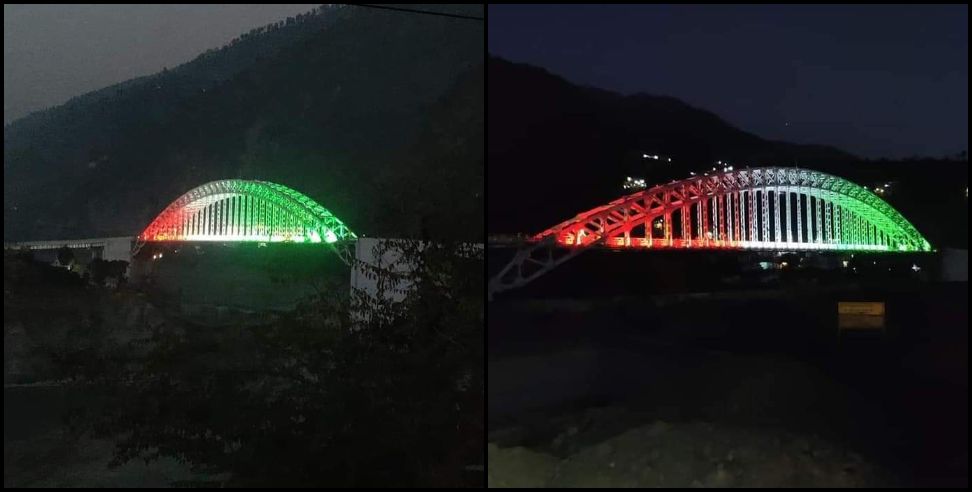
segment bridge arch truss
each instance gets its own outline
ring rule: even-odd
[[[314,200],[286,186],[265,181],[229,179],[210,182],[192,189],[173,201],[152,221],[138,237],[139,244],[147,242],[182,241],[263,242],[325,243],[334,246],[356,239],[356,235],[340,220]]]
[[[622,197],[607,204],[579,214],[536,235],[490,283],[490,293],[510,289],[526,283],[591,247],[661,249],[794,250],[892,252],[931,251],[931,246],[912,224],[885,201],[865,188],[842,178],[817,171],[797,168],[768,167],[719,172],[661,185]]]

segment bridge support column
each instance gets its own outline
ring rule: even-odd
[[[740,204],[741,240],[744,242],[748,240],[747,237],[749,229],[748,230],[747,213],[746,207],[747,203],[746,191],[744,190],[739,192]]]
[[[760,240],[764,245],[769,242],[769,211],[768,188],[764,187],[760,192],[761,200],[761,236]]]
[[[833,239],[832,223],[831,206],[829,202],[825,201],[823,203],[824,212],[823,239],[824,242],[829,244],[834,242]]]
[[[733,223],[734,231],[734,241],[738,242],[742,241],[741,232],[740,198],[738,191],[733,194],[733,207],[734,219]]]
[[[759,241],[759,237],[756,236],[756,212],[760,211],[756,207],[756,190],[750,190],[745,193],[749,196],[749,241]]]
[[[703,212],[705,200],[703,199],[696,203],[697,223],[697,240],[701,244],[704,239],[703,216]]]
[[[785,188],[783,196],[785,203],[785,214],[786,241],[789,243],[793,243],[793,203],[791,199],[792,194],[789,190],[789,188]]]
[[[774,212],[775,215],[774,220],[775,229],[773,237],[777,246],[781,245],[781,231],[782,233],[780,218],[780,207],[781,203],[779,193],[780,195],[780,189],[778,186],[773,194],[773,197],[775,201]]]
[[[841,228],[841,215],[840,207],[835,204],[832,204],[833,212],[832,218],[834,222],[832,225],[832,229],[834,236],[834,242],[839,245],[843,239],[840,228]]]
[[[732,193],[727,193],[725,196],[725,202],[726,228],[725,240],[727,244],[732,241],[733,222],[732,207],[733,209],[732,200]]]
[[[821,214],[820,206],[821,202],[819,198],[815,197],[810,197],[813,201],[814,221],[814,241],[818,244],[823,243],[823,231],[819,228],[824,221],[820,220]]]
[[[803,211],[802,194],[799,189],[795,194],[796,202],[796,215],[797,237],[797,244],[798,242],[801,246],[803,242]],[[807,223],[809,226],[810,222],[808,219]]]
[[[686,246],[691,246],[691,223],[690,206],[684,206],[681,208],[682,230],[682,238]]]
[[[720,246],[724,245],[727,238],[727,232],[726,223],[728,219],[728,214],[727,201],[728,197],[727,195],[720,199],[717,194],[717,203],[719,219],[718,224],[719,225],[718,236]]]
[[[648,247],[653,247],[653,219],[646,219],[645,228],[645,237]]]
[[[664,215],[664,225],[663,223],[664,231],[664,240],[666,245],[670,247],[673,243],[672,237],[671,216],[671,212],[666,212]]]

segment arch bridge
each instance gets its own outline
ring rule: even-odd
[[[138,237],[133,255],[146,243],[180,241],[255,242],[322,243],[334,249],[345,263],[350,263],[351,245],[357,236],[340,220],[314,200],[286,186],[265,181],[231,179],[210,182],[192,189],[173,201],[152,221]]]
[[[882,199],[865,188],[839,177],[809,169],[769,167],[711,173],[640,191],[587,211],[532,236],[503,269],[490,280],[489,295],[524,285],[580,253],[595,247],[648,250],[659,249],[721,249],[738,250],[894,252],[931,251],[931,245],[904,217]]]

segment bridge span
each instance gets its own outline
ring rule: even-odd
[[[135,236],[120,236],[114,237],[72,239],[12,242],[4,242],[4,250],[20,250],[24,249],[34,251],[57,250],[63,248],[91,250],[94,258],[110,261],[118,260],[130,262],[133,245],[135,241]]]
[[[489,295],[525,285],[586,250],[594,248],[612,248],[648,251],[656,249],[806,251],[889,252],[925,252],[933,250],[931,245],[908,220],[881,198],[866,188],[839,177],[813,170],[796,168],[768,167],[711,173],[654,187],[621,197],[609,203],[581,213],[528,238],[513,236],[498,238],[494,246],[522,244],[512,260],[489,281]]]

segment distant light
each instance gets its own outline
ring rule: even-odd
[[[690,172],[691,177],[692,176],[695,176],[695,173],[694,172]]]
[[[643,154],[643,158],[647,159],[648,157],[649,159],[649,155],[647,154]]]
[[[722,163],[721,159],[720,161],[717,162],[717,164],[721,165]]]
[[[670,161],[671,163],[672,159],[670,157],[667,159],[669,163]]]
[[[730,166],[729,165],[728,170],[732,171],[734,169],[732,168],[734,167]]]
[[[914,265],[910,268],[915,272],[918,272],[922,269],[917,264],[912,264]]]
[[[788,262],[784,261],[780,263],[782,269],[788,266]]]
[[[845,269],[848,266],[849,262],[848,260],[842,260],[842,265]]]

